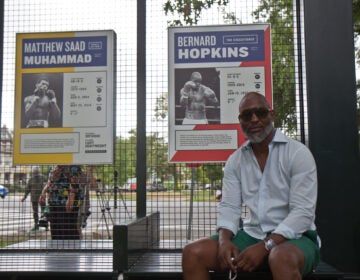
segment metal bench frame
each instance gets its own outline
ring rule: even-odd
[[[113,244],[113,265],[114,271],[118,272],[121,279],[131,280],[150,279],[182,279],[182,271],[181,264],[182,250],[178,249],[174,250],[170,249],[159,249],[160,216],[159,212],[154,212],[145,217],[129,221],[120,225],[114,225]],[[344,279],[344,274],[326,263],[321,262],[317,270],[303,279],[309,280],[313,279],[334,280]],[[253,273],[239,272],[237,279],[255,279],[270,280],[272,277],[270,272],[251,272]],[[228,279],[227,273],[211,272],[211,279]]]

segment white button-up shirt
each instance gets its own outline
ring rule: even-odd
[[[269,232],[277,233],[289,239],[300,238],[303,232],[316,229],[314,222],[317,196],[317,174],[315,161],[310,151],[305,145],[286,136],[277,129],[275,135],[269,146],[269,153],[263,173],[261,170],[249,142],[247,142],[230,156],[225,166],[224,173],[222,199],[218,206],[217,229],[224,228],[231,230],[235,236],[239,226],[239,222],[242,212],[242,204],[246,205],[249,212],[243,223],[244,231],[255,238],[264,239]]]

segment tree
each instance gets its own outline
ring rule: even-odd
[[[358,40],[360,40],[359,38],[360,36],[360,0],[353,0],[353,22],[354,26],[355,42]],[[356,50],[356,56],[357,62],[359,65],[360,67],[360,47],[355,46]],[[358,82],[358,86],[359,88],[359,84],[360,82]]]
[[[100,179],[103,184],[108,185],[112,188],[116,183],[118,187],[122,185],[127,181],[128,178],[135,177],[136,163],[136,134],[134,130],[131,130],[129,138],[116,137],[115,142],[115,152],[116,150],[115,159],[115,165],[111,164],[107,165],[100,169],[101,173],[96,172],[97,179]],[[116,172],[117,176],[115,179],[115,173]]]
[[[295,71],[294,50],[293,17],[292,13],[293,9],[293,0],[260,0],[258,8],[252,13],[256,20],[264,21],[271,23],[272,47],[273,90],[273,107],[275,108],[277,117],[275,121],[275,126],[285,128],[288,134],[296,134],[296,116],[295,93]]]
[[[164,93],[157,97],[156,100],[155,107],[154,112],[155,110],[155,119],[158,121],[163,121],[167,120],[168,113],[167,115],[168,107],[168,93]]]
[[[293,18],[292,14],[293,10],[292,0],[260,0],[258,8],[253,11],[254,21],[271,22],[272,32],[272,49],[273,53],[272,57],[273,75],[273,105],[277,112],[277,116],[275,126],[285,128],[289,134],[296,134],[296,124],[295,83],[294,41],[293,26]],[[192,25],[197,23],[203,10],[208,9],[217,4],[223,8],[228,4],[228,1],[191,1],[176,0],[172,1],[167,1],[164,7],[165,13],[178,14],[179,19],[171,21],[171,25],[178,25],[182,26],[183,24]],[[211,183],[222,178],[222,165],[218,164],[209,164],[203,166],[203,173]],[[241,22],[234,15],[234,13],[226,13],[222,10],[224,22],[234,24]],[[203,2],[203,5],[198,5],[196,10],[191,4],[194,2]]]
[[[294,56],[293,33],[293,0],[260,0],[258,8],[254,10],[252,14],[256,21],[263,21],[270,22],[272,27],[273,74],[274,87],[273,89],[274,107],[277,112],[276,126],[285,128],[289,134],[296,133],[295,82]],[[166,15],[171,14],[178,17],[178,19],[171,21],[169,25],[175,25],[179,26],[196,24],[199,20],[201,14],[205,9],[209,9],[215,5],[220,7],[224,7],[228,5],[229,1],[207,1],[185,0],[168,0],[164,5],[164,10]],[[360,0],[353,0],[353,13],[354,31],[355,43],[360,36]],[[233,13],[229,13],[223,17],[226,22],[230,20],[234,23],[240,22],[235,18]],[[357,63],[360,64],[360,48],[355,46]],[[357,83],[358,91],[360,90],[360,79]],[[358,108],[360,106],[358,101]]]
[[[166,175],[171,171],[167,161],[168,156],[167,151],[168,153],[168,146],[166,142],[165,144],[164,138],[160,137],[158,133],[156,132],[146,137],[147,149],[147,165],[149,168],[147,171],[147,176],[148,180],[151,179],[159,179],[163,182]]]
[[[219,6],[226,6],[230,0],[167,0],[164,5],[164,10],[166,15],[170,14],[179,16],[177,17],[179,18],[169,22],[170,26],[175,26],[192,25],[197,24],[200,17],[202,11],[210,8],[216,4]]]
[[[289,134],[296,134],[296,128],[295,83],[293,33],[292,0],[260,0],[258,8],[252,14],[256,21],[263,21],[271,23],[272,29],[272,47],[273,55],[272,59],[273,71],[273,100],[277,115],[275,126],[285,128]],[[197,23],[199,19],[202,10],[207,9],[216,4],[220,6],[226,6],[228,1],[191,1],[167,1],[164,7],[165,13],[176,11],[179,15],[179,20],[171,22],[182,26],[183,23],[191,25]],[[232,12],[228,15],[223,16],[228,22],[230,18],[234,23],[238,22]],[[192,2],[202,2],[202,5],[197,5],[196,10]]]
[[[205,165],[204,168],[204,172],[211,183],[211,187],[213,188],[215,182],[221,180],[223,176],[223,165],[221,164],[213,164],[209,165]]]
[[[155,114],[155,120],[158,121],[167,121],[168,113],[168,93],[164,93],[160,95],[160,96],[156,98],[155,109],[154,108]],[[167,163],[163,169],[167,171],[167,172],[168,173],[164,174],[164,178],[171,174],[174,181],[174,188],[175,190],[177,185],[178,187],[178,179],[177,164],[171,164]],[[163,144],[166,145],[166,150],[165,152],[167,156],[167,153],[168,146],[167,144]]]

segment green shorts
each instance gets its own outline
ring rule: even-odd
[[[298,247],[303,253],[305,258],[305,265],[301,275],[305,275],[313,271],[317,266],[319,262],[320,258],[320,251],[317,240],[317,232],[309,230],[304,233],[302,237],[298,239],[294,239],[286,241],[291,243]],[[236,236],[231,241],[238,247],[240,252],[246,248],[259,242],[260,240],[252,237],[246,233],[242,230],[239,230]],[[270,270],[266,260],[263,266],[258,269],[260,270]],[[212,235],[211,238],[218,241],[218,235]]]

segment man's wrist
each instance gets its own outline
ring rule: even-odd
[[[270,238],[267,238],[262,241],[264,241],[264,245],[265,249],[269,252],[275,247],[277,246],[276,241],[275,243],[274,239]]]
[[[218,232],[219,236],[219,242],[220,244],[224,242],[229,242],[227,241],[231,242],[232,239],[234,235],[233,235],[232,231],[228,230],[230,229],[220,228]]]

